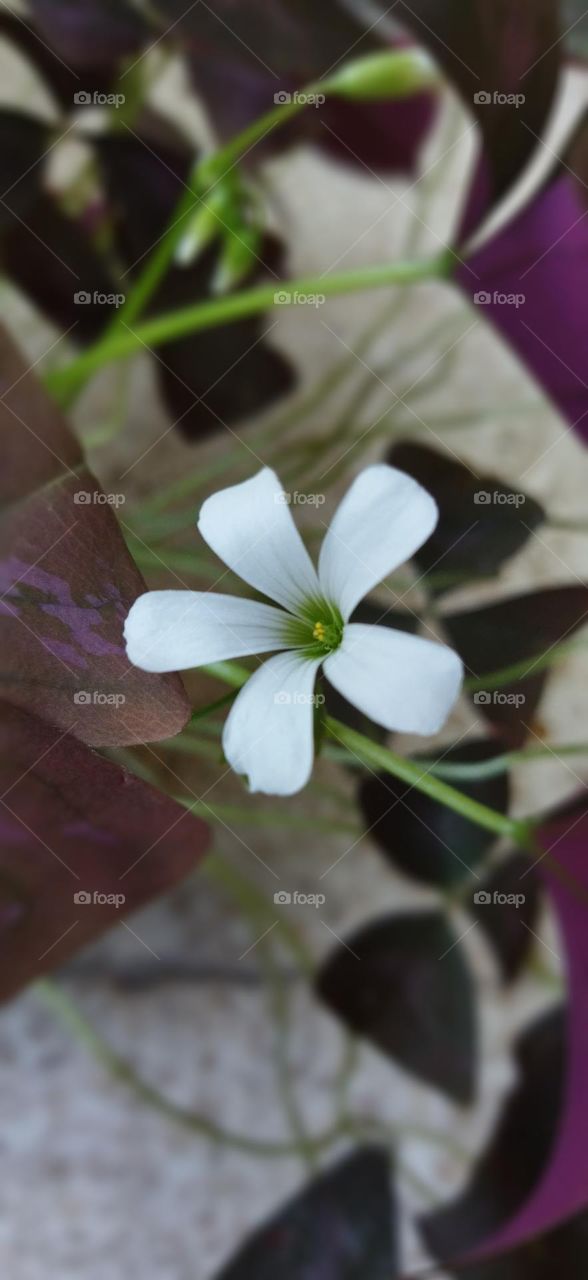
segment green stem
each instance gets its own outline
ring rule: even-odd
[[[450,786],[440,778],[430,773],[423,764],[400,756],[390,750],[375,743],[327,715],[324,722],[327,733],[340,745],[345,746],[354,756],[375,769],[384,770],[428,795],[439,803],[451,809],[470,821],[501,836],[508,836],[526,847],[530,826],[528,822],[511,818],[484,805]]]
[[[393,285],[408,285],[423,281],[448,277],[453,261],[451,254],[445,252],[437,257],[420,260],[376,265],[331,275],[302,277],[284,282],[279,292],[274,282],[224,297],[210,300],[147,320],[132,330],[126,327],[124,316],[115,318],[115,327],[103,340],[75,359],[66,368],[49,373],[46,380],[47,388],[57,399],[65,402],[83,386],[89,376],[111,361],[120,360],[142,349],[167,343],[190,334],[215,327],[266,311],[280,304],[279,300],[286,292],[290,297],[289,305],[296,305],[296,296],[314,294],[332,297]]]
[[[408,783],[475,824],[502,836],[507,836],[527,849],[531,830],[531,821],[514,819],[488,807],[450,786],[440,778],[432,774],[420,763],[400,756],[385,747],[381,746],[329,716],[325,716],[324,726],[329,736],[346,749],[356,758],[378,770],[384,770]],[[238,664],[227,662],[204,667],[207,672],[239,689],[249,677],[249,672]]]
[[[331,1130],[302,1142],[277,1142],[260,1140],[236,1133],[214,1123],[208,1116],[185,1108],[168,1099],[139,1075],[129,1063],[106,1043],[61,987],[49,980],[42,980],[34,988],[45,1004],[108,1071],[112,1077],[132,1090],[137,1098],[168,1119],[216,1144],[242,1151],[250,1155],[266,1158],[283,1158],[298,1154],[307,1156],[319,1154],[331,1145],[338,1134]]]
[[[477,762],[449,763],[422,760],[421,764],[437,776],[450,780],[463,781],[477,780],[495,777],[510,770],[514,766],[528,762],[551,760],[560,757],[580,755],[588,755],[588,743],[578,743],[529,748],[508,752],[489,760]]]

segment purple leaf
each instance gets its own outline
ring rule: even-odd
[[[497,1136],[487,1156],[483,1158],[470,1191],[452,1207],[429,1220],[426,1233],[438,1254],[461,1264],[504,1255],[587,1209],[588,1185],[586,1174],[586,1134],[588,1130],[588,1092],[586,1088],[586,1064],[588,1060],[588,932],[586,925],[588,902],[588,809],[584,793],[579,800],[552,817],[538,832],[538,867],[548,889],[559,923],[560,945],[566,956],[568,1003],[563,1026],[555,1015],[543,1023],[539,1042],[533,1033],[522,1042],[527,1048],[526,1078],[510,1104]],[[471,1280],[486,1280],[487,1272],[474,1270]],[[527,876],[520,881],[524,891]]]
[[[208,844],[207,827],[166,796],[95,753],[74,738],[15,707],[0,702],[0,1000],[10,998],[27,983],[68,960],[73,953],[140,906],[175,885],[196,867]]]
[[[490,320],[567,420],[588,440],[588,384],[585,355],[588,326],[588,295],[584,285],[588,267],[588,218],[578,187],[567,173],[559,175],[512,220],[469,258],[466,267],[458,268],[457,277],[466,292],[483,301],[478,314]]]
[[[414,787],[387,774],[378,775],[371,773],[361,783],[358,800],[368,832],[391,865],[400,869],[407,875],[425,883],[448,888],[469,879],[495,841],[494,835],[438,803]],[[459,783],[460,789],[474,799],[502,812],[508,809],[508,781],[506,773],[473,782]],[[501,746],[487,740],[469,742],[443,753],[443,763],[475,763],[493,758],[501,752]]]
[[[166,738],[180,731],[189,715],[189,705],[179,677],[150,675],[129,665],[124,648],[122,627],[131,604],[146,587],[126,548],[110,503],[84,465],[79,447],[61,417],[7,337],[0,335],[0,424],[7,458],[0,477],[0,682],[3,697],[72,732],[91,745],[117,745]],[[109,496],[124,501],[124,494]]]
[[[393,1280],[398,1274],[397,1250],[389,1162],[386,1152],[376,1147],[362,1147],[317,1177],[267,1223],[260,1227],[214,1279],[219,1280],[315,1280]]]
[[[414,558],[422,573],[436,572],[448,578],[446,584],[433,588],[437,594],[479,576],[495,576],[504,562],[523,547],[533,531],[545,518],[542,508],[532,499],[518,491],[514,492],[494,475],[474,475],[468,467],[444,454],[419,444],[400,443],[387,452],[386,461],[411,475],[432,494],[439,508],[439,521],[432,535]]]
[[[573,634],[585,620],[588,609],[588,588],[583,586],[561,586],[509,597],[474,611],[444,615],[443,623],[452,644],[463,659],[468,672],[477,679],[484,679],[484,686],[473,695],[477,714],[482,715],[515,747],[527,737],[547,679],[547,670],[537,670],[536,659],[553,649],[559,642],[569,642]],[[507,684],[492,680],[494,673],[528,660],[526,675]]]
[[[322,1001],[356,1033],[363,1036],[406,1069],[463,1105],[474,1099],[477,1061],[477,1034],[472,979],[458,942],[442,915],[410,913],[383,918],[360,929],[337,948],[320,971],[316,987]]]

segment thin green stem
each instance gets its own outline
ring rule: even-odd
[[[295,305],[301,295],[317,294],[332,297],[394,285],[407,285],[429,280],[449,277],[453,256],[445,252],[439,256],[422,260],[381,264],[330,275],[302,277],[285,282],[278,292],[274,282],[226,296],[206,301],[144,321],[135,328],[128,327],[123,316],[115,318],[116,327],[103,340],[70,363],[66,368],[49,373],[46,380],[49,391],[59,400],[66,401],[85,384],[87,378],[108,363],[125,358],[143,349],[168,343],[187,335],[227,324],[271,309],[279,305]],[[288,294],[288,303],[280,301]]]
[[[480,780],[494,777],[509,771],[512,767],[529,762],[547,761],[563,757],[579,755],[588,755],[588,743],[578,743],[526,748],[505,753],[490,760],[475,762],[450,763],[422,760],[421,764],[437,776],[450,780],[461,781]]]
[[[450,786],[420,763],[400,756],[390,750],[375,743],[327,715],[324,722],[327,733],[341,746],[345,747],[358,759],[375,769],[387,772],[420,790],[441,804],[451,809],[470,821],[501,836],[508,836],[526,847],[530,828],[528,822],[513,819],[486,806]]]
[[[115,1079],[129,1088],[139,1100],[170,1120],[218,1145],[232,1148],[261,1158],[283,1158],[307,1154],[318,1155],[332,1144],[337,1135],[331,1130],[306,1140],[304,1144],[297,1141],[279,1142],[261,1140],[237,1133],[217,1124],[207,1116],[176,1104],[143,1079],[139,1073],[103,1039],[61,987],[52,981],[44,980],[36,984],[35,989],[45,1004],[108,1072]]]

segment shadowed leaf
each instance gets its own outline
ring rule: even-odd
[[[468,671],[476,680],[484,678],[484,688],[473,694],[477,712],[502,732],[503,736],[513,747],[521,744],[527,736],[547,679],[547,670],[538,670],[535,660],[560,643],[570,642],[574,633],[585,621],[588,613],[588,586],[561,586],[510,597],[474,611],[444,615],[443,623],[450,641],[462,658]],[[518,678],[509,683],[497,683],[485,678],[528,659],[528,676],[524,679]]]
[[[44,722],[4,702],[0,705],[0,999],[7,999],[41,974],[64,963],[72,954],[136,908],[173,886],[195,868],[208,843],[207,827],[167,797]]]
[[[534,500],[519,492],[515,492],[493,475],[474,475],[470,468],[447,456],[425,446],[403,443],[391,448],[385,461],[416,478],[432,495],[439,507],[439,523],[428,541],[413,557],[424,574],[437,570],[448,577],[447,585],[434,589],[440,593],[451,588],[453,577],[457,586],[470,579],[497,573],[504,562],[524,546],[533,531],[545,518],[543,510]]]
[[[470,973],[454,935],[441,914],[411,914],[389,917],[368,925],[346,940],[325,963],[317,979],[317,992],[325,1004],[355,1032],[363,1036],[407,1070],[461,1104],[473,1102],[477,1059],[477,1039],[473,991]]]
[[[478,880],[471,877],[497,837],[471,821],[443,806],[410,784],[406,784],[388,774],[375,775],[371,774],[362,781],[359,791],[359,804],[366,822],[366,829],[391,864],[413,878],[425,883],[448,888],[469,879],[478,888]],[[501,775],[476,781],[459,782],[460,790],[476,800],[502,812],[508,809],[508,774]],[[443,753],[443,763],[475,763],[491,759],[500,754],[502,748],[485,739],[466,743]],[[429,765],[423,763],[424,773]]]
[[[479,925],[484,931],[497,955],[505,982],[512,982],[519,974],[536,942],[535,934],[541,904],[540,881],[530,869],[527,855],[514,853],[499,865],[483,883],[476,886],[477,893],[481,890],[490,896],[492,901],[476,902],[474,897],[473,910]],[[515,896],[523,901],[513,902]]]
[[[398,1273],[389,1159],[387,1153],[376,1147],[364,1147],[348,1156],[315,1179],[268,1222],[258,1229],[214,1280],[295,1280],[393,1280]]]
[[[424,1218],[422,1225],[426,1241],[436,1257],[445,1259],[462,1258],[483,1242],[519,1209],[532,1191],[552,1151],[561,1111],[565,1049],[565,1030],[563,1013],[559,1010],[544,1017],[521,1038],[516,1053],[520,1082],[510,1098],[491,1144],[479,1162],[469,1186],[454,1204]],[[477,1271],[473,1271],[470,1278],[478,1277]],[[499,1274],[508,1278],[508,1270]],[[480,1280],[486,1274],[480,1270]]]

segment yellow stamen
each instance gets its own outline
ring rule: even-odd
[[[318,621],[315,625],[313,629],[313,638],[322,643],[325,639],[325,626],[322,622]]]

